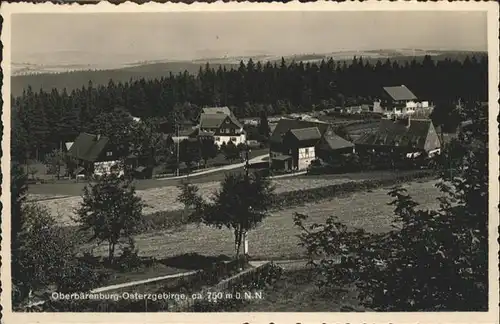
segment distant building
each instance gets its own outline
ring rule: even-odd
[[[326,123],[291,119],[281,119],[276,126],[270,138],[270,161],[271,167],[275,169],[294,170],[302,170],[307,169],[311,162],[320,155],[324,155],[346,150],[352,153],[353,148],[353,144],[337,136],[333,131],[330,124]]]
[[[210,107],[206,108],[203,108],[200,116],[200,120],[198,128],[199,136],[206,137],[213,136],[215,144],[220,146],[224,143],[232,142],[236,145],[246,142],[246,133],[242,125],[228,107]]]
[[[420,113],[425,112],[431,108],[428,101],[418,101],[417,97],[404,85],[385,87],[383,89],[382,99],[374,102],[373,108],[373,112],[382,113],[387,115],[391,114],[398,115],[410,115],[417,112]]]
[[[409,116],[405,118],[381,119],[378,129],[368,132],[360,136],[355,142],[357,151],[369,150],[385,152],[392,151],[399,151],[405,153],[426,153],[431,155],[440,151],[441,143],[435,128],[431,120],[427,119],[414,119]]]
[[[75,140],[68,151],[68,155],[76,159],[77,163],[77,168],[74,173],[75,176],[83,173],[88,176],[93,175],[99,176],[108,173],[115,171],[123,175],[123,168],[119,162],[120,152],[117,147],[111,144],[108,137],[86,133],[81,133]]]

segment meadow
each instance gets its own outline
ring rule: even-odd
[[[394,215],[392,206],[387,205],[393,199],[387,195],[390,187],[386,187],[366,192],[359,192],[292,208],[275,211],[259,226],[248,234],[249,246],[249,255],[254,259],[268,260],[291,259],[299,259],[305,257],[305,251],[298,246],[299,241],[297,237],[299,230],[294,226],[293,217],[295,213],[301,213],[309,215],[308,222],[324,222],[329,216],[334,215],[342,222],[351,228],[361,228],[374,233],[386,232],[392,229]],[[179,228],[142,234],[135,237],[136,244],[140,255],[162,259],[182,254],[197,253],[205,256],[234,255],[234,249],[233,232],[227,229],[217,229],[201,225],[190,224]],[[433,209],[438,207],[437,197],[441,194],[435,186],[436,181],[409,182],[403,186],[423,209]],[[106,255],[106,246],[95,247],[89,244],[81,245],[82,251],[92,250],[95,255]]]

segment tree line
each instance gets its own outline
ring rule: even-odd
[[[212,67],[207,63],[196,75],[187,72],[176,74],[171,73],[167,76],[152,80],[141,79],[127,82],[117,82],[110,80],[108,84],[96,86],[90,83],[70,92],[65,90],[35,91],[29,86],[19,97],[11,97],[13,138],[27,136],[27,150],[41,150],[46,153],[59,146],[65,141],[71,141],[82,131],[86,131],[99,115],[108,113],[120,108],[140,118],[157,117],[164,118],[173,124],[177,121],[186,120],[196,121],[202,106],[229,105],[237,117],[258,116],[262,110],[269,115],[306,111],[373,102],[373,99],[380,97],[383,86],[406,84],[420,99],[438,102],[453,102],[460,98],[466,101],[487,101],[487,56],[467,57],[462,61],[447,59],[436,61],[427,55],[423,60],[400,63],[389,59],[375,63],[355,57],[350,63],[325,60],[317,63],[305,62],[286,62],[283,58],[281,63],[242,61],[237,68]]]

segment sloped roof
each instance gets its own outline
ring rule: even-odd
[[[219,128],[227,117],[228,117],[228,115],[220,113],[202,113],[200,117],[200,127],[203,128]]]
[[[288,131],[293,130],[316,127],[322,136],[329,127],[328,123],[308,121],[291,119],[281,119],[276,125],[274,129],[270,138],[270,141],[276,144],[282,144],[282,136],[286,134]]]
[[[332,131],[328,130],[324,136],[324,143],[320,144],[320,148],[325,149],[335,150],[354,147],[354,144],[347,140],[339,136]]]
[[[221,127],[222,123],[228,118],[237,126],[240,128],[244,128],[243,127],[236,117],[232,114],[216,113],[202,113],[200,117],[200,127],[203,128],[217,128]]]
[[[401,86],[395,86],[385,87],[383,88],[386,93],[394,100],[396,101],[407,100],[414,100],[418,98],[404,85],[399,85]]]
[[[307,128],[295,129],[291,129],[290,132],[298,141],[303,141],[318,140],[321,138],[321,134],[318,128],[316,127],[309,127]]]
[[[179,130],[179,137],[188,137],[194,135],[197,130],[196,128],[189,128],[185,129]],[[175,133],[174,135],[176,135]]]
[[[202,108],[202,113],[205,114],[219,114],[232,115],[232,113],[228,106],[224,106],[222,107],[208,107]]]
[[[75,140],[68,153],[70,155],[78,159],[79,159],[91,162],[95,162],[99,156],[105,148],[109,141],[109,138],[105,136],[100,136],[92,134],[86,133],[81,133]]]
[[[198,136],[213,136],[215,133],[212,131],[198,131]]]
[[[432,123],[430,120],[417,120],[411,119],[409,128],[407,125],[407,119],[394,121],[390,119],[384,119],[380,121],[379,128],[375,131],[363,134],[355,142],[355,144],[368,145],[395,146],[403,147],[412,145],[416,148],[420,149],[424,149],[427,136]]]
[[[292,158],[290,155],[280,155],[273,157],[272,160],[275,160],[284,161],[288,160]]]

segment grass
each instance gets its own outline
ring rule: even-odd
[[[299,241],[296,235],[300,233],[293,223],[293,217],[296,212],[306,214],[310,216],[309,222],[324,222],[329,216],[334,215],[351,228],[362,228],[371,232],[384,232],[392,229],[393,207],[386,204],[393,199],[387,195],[388,187],[367,192],[360,192],[349,195],[298,207],[273,212],[259,227],[249,233],[249,253],[253,259],[272,260],[301,258],[305,255],[305,251],[297,245]],[[152,257],[159,259],[180,254],[196,252],[206,256],[229,255],[234,255],[233,232],[227,229],[217,229],[201,225],[188,224],[182,229],[157,231],[139,235],[135,237],[136,242],[140,255]],[[425,208],[434,208],[439,205],[436,199],[439,195],[438,189],[434,187],[435,181],[415,182],[405,185],[411,196]],[[94,250],[95,254],[105,255],[106,251],[105,247],[99,247]],[[82,245],[82,250],[89,249],[89,245]]]
[[[312,283],[313,279],[313,274],[312,270],[300,270],[298,271],[284,272],[281,278],[270,287],[266,288],[262,293],[262,299],[252,299],[237,310],[240,312],[328,312],[351,311],[364,311],[363,307],[360,306],[357,298],[358,294],[354,287],[349,287],[332,291],[321,291]]]
[[[144,210],[145,215],[161,211],[167,211],[182,210],[185,206],[176,199],[180,192],[178,187],[171,185],[138,191],[138,195],[142,197],[147,206]],[[56,217],[61,224],[68,225],[72,224],[71,218],[74,214],[74,210],[78,207],[82,199],[79,195],[72,197],[40,201],[39,204],[48,208],[49,212]],[[276,187],[276,193],[298,190],[302,189],[322,187],[328,185],[350,181],[346,178],[333,179],[335,180],[316,178],[288,178],[286,179],[278,179],[273,181]],[[198,183],[199,191],[207,200],[215,190],[219,189],[220,185],[220,181],[215,181]],[[162,180],[151,180],[162,183]],[[191,184],[196,182],[190,179]],[[182,183],[179,180],[178,184]]]

